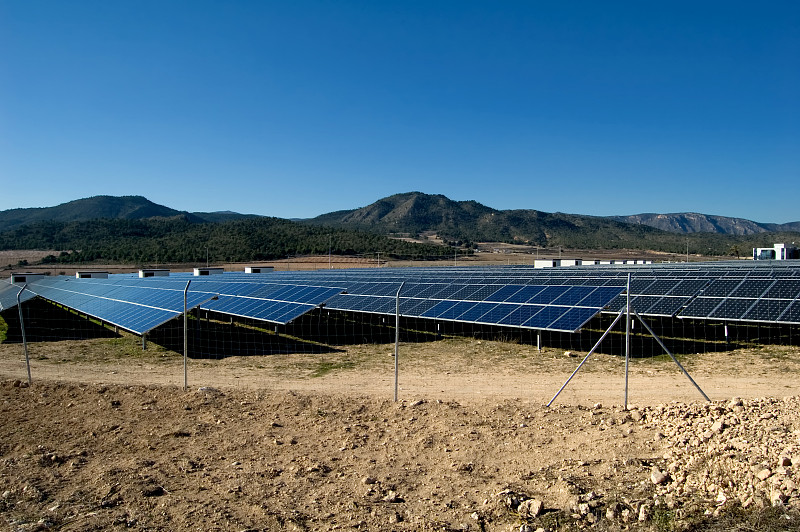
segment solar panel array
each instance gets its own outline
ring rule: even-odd
[[[547,285],[433,283],[412,282],[404,285],[401,291],[400,312],[403,316],[443,320],[573,332],[581,327],[621,292],[621,287],[560,286]],[[390,314],[395,312],[397,286],[390,284],[375,287],[376,283],[361,283],[349,288],[348,293],[339,295],[327,302],[326,307],[330,309]]]
[[[800,324],[800,261],[753,262],[734,261],[727,263],[658,264],[629,266],[595,266],[555,268],[463,266],[454,267],[388,268],[278,272],[259,274],[233,273],[196,278],[187,273],[174,273],[169,277],[139,278],[133,275],[114,275],[107,279],[48,278],[32,283],[29,288],[43,297],[132,331],[140,335],[183,313],[183,289],[191,279],[188,304],[223,314],[285,324],[320,306],[339,311],[394,315],[398,290],[400,290],[400,313],[405,317],[559,331],[576,332],[600,312],[617,312],[625,306],[627,279],[630,273],[632,305],[640,315],[699,319]],[[16,290],[0,287],[0,305],[13,291],[15,306]]]
[[[34,283],[31,288],[37,295],[140,335],[182,314],[184,306],[184,291],[187,281],[191,281],[190,289],[187,293],[186,305],[189,310],[198,307],[226,314],[284,324],[313,309],[335,294],[341,292],[342,288],[308,286],[261,281],[251,277],[246,283],[233,280],[213,280],[209,278],[194,278],[190,275],[176,275],[171,278],[152,278],[142,279],[128,275],[117,275],[104,279],[77,279],[69,277],[48,278]]]
[[[328,308],[385,314],[395,313],[393,298],[401,280],[407,283],[401,294],[401,314],[429,318],[559,330],[571,330],[554,327],[555,321],[543,327],[547,313],[534,320],[525,316],[525,309],[498,318],[494,312],[500,313],[507,308],[502,305],[484,319],[474,320],[475,315],[489,308],[484,305],[465,306],[470,303],[521,303],[513,300],[497,301],[506,291],[486,295],[486,291],[497,285],[508,285],[507,290],[517,290],[516,298],[522,299],[538,286],[624,288],[630,272],[632,305],[640,315],[649,316],[792,324],[800,323],[800,261],[733,261],[710,263],[682,263],[627,266],[597,266],[550,268],[536,268],[520,266],[490,267],[413,268],[411,272],[388,269],[312,272],[280,272],[293,278],[335,280],[348,288],[347,293],[335,297],[327,303]],[[605,305],[602,311],[616,313],[625,306],[627,296],[619,289],[618,295]],[[536,304],[542,302],[530,300],[521,304]],[[414,299],[427,299],[414,306]],[[446,301],[459,301],[458,305],[451,305]],[[550,304],[559,305],[556,298]],[[480,291],[471,291],[477,285]]]

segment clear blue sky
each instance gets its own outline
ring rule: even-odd
[[[522,208],[599,215],[692,211],[772,222],[800,221],[800,3],[796,1],[500,1],[168,1],[0,0],[0,209],[49,206],[92,195],[142,195],[157,203],[188,211],[228,210],[283,217],[310,217],[335,210],[357,208],[394,193],[417,191],[480,202],[498,209]]]

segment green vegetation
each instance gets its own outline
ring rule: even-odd
[[[0,344],[2,344],[5,340],[7,336],[8,326],[4,319],[0,315]]]
[[[356,367],[356,363],[352,361],[331,362],[321,361],[317,363],[316,367],[312,372],[310,376],[314,378],[322,377],[334,371],[345,369],[352,369]]]
[[[450,256],[453,251],[441,246],[416,244],[388,238],[377,234],[344,229],[335,229],[306,225],[282,219],[262,217],[241,219],[219,223],[197,223],[184,216],[168,218],[154,218],[138,220],[118,219],[103,219],[80,222],[39,222],[0,233],[0,249],[58,249],[71,251],[45,257],[44,263],[84,263],[100,260],[112,262],[141,264],[152,263],[205,261],[207,248],[213,261],[252,261],[277,259],[292,255],[324,254],[353,255],[378,252],[396,258],[420,258]]]
[[[635,249],[677,254],[728,256],[732,258],[749,255],[751,247],[768,247],[777,242],[800,241],[800,233],[769,232],[747,235],[732,235],[716,233],[680,233],[664,231],[642,223],[628,223],[610,218],[526,210],[495,210],[474,201],[453,201],[444,196],[414,192],[387,197],[360,209],[334,212],[301,222],[226,212],[212,213],[187,213],[161,206],[139,196],[114,197],[98,196],[43,209],[14,209],[0,212],[0,249],[64,250],[61,254],[45,257],[44,263],[85,263],[97,261],[143,265],[147,264],[204,262],[207,249],[213,262],[232,262],[274,260],[299,255],[347,255],[380,254],[387,258],[416,260],[451,257],[454,250],[445,246],[416,244],[389,238],[385,235],[434,233],[447,244],[467,254],[477,242],[504,242],[553,249]]]

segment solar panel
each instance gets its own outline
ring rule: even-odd
[[[795,324],[800,323],[800,300],[795,300],[786,310],[780,317],[780,321],[786,323],[793,323]]]
[[[747,321],[766,322],[770,322],[777,321],[792,302],[789,300],[773,300],[763,299],[758,301],[743,315],[743,319]]]
[[[712,298],[700,297],[691,301],[687,307],[679,315],[680,317],[701,318],[705,318],[709,317],[716,307],[721,303],[722,299],[720,298]]]
[[[13,308],[17,306],[17,297],[19,293],[21,303],[27,301],[35,297],[35,294],[28,290],[27,289],[20,294],[20,290],[22,290],[24,285],[18,285],[9,283],[5,281],[0,281],[0,312]]]

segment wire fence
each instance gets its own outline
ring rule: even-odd
[[[269,387],[282,378],[302,386],[314,387],[313,378],[356,367],[374,376],[373,380],[341,389],[367,389],[374,386],[391,392],[396,340],[400,347],[402,395],[402,372],[423,374],[436,392],[458,394],[457,386],[470,386],[471,369],[478,373],[502,362],[509,367],[508,386],[523,386],[513,372],[517,371],[530,381],[537,368],[559,367],[567,375],[608,330],[616,314],[599,314],[577,334],[401,317],[397,328],[395,316],[317,309],[284,326],[195,309],[187,316],[185,331],[183,315],[140,337],[38,297],[0,314],[0,351],[6,376],[27,380],[23,351],[23,325],[34,381],[41,375],[56,378],[80,377],[81,368],[87,368],[113,382],[126,382],[133,369],[145,372],[153,383],[181,384],[180,362],[185,354],[189,362],[189,383],[197,382],[192,372],[201,372],[206,384]],[[681,360],[689,361],[698,354],[719,353],[778,346],[793,347],[800,345],[797,326],[664,318],[643,316],[658,340],[634,319],[628,347],[633,360],[660,358],[665,352],[658,339]],[[622,319],[605,337],[595,350],[609,364],[622,364],[626,350],[625,325]],[[252,380],[260,371],[264,380]],[[451,384],[458,374],[460,384]]]

